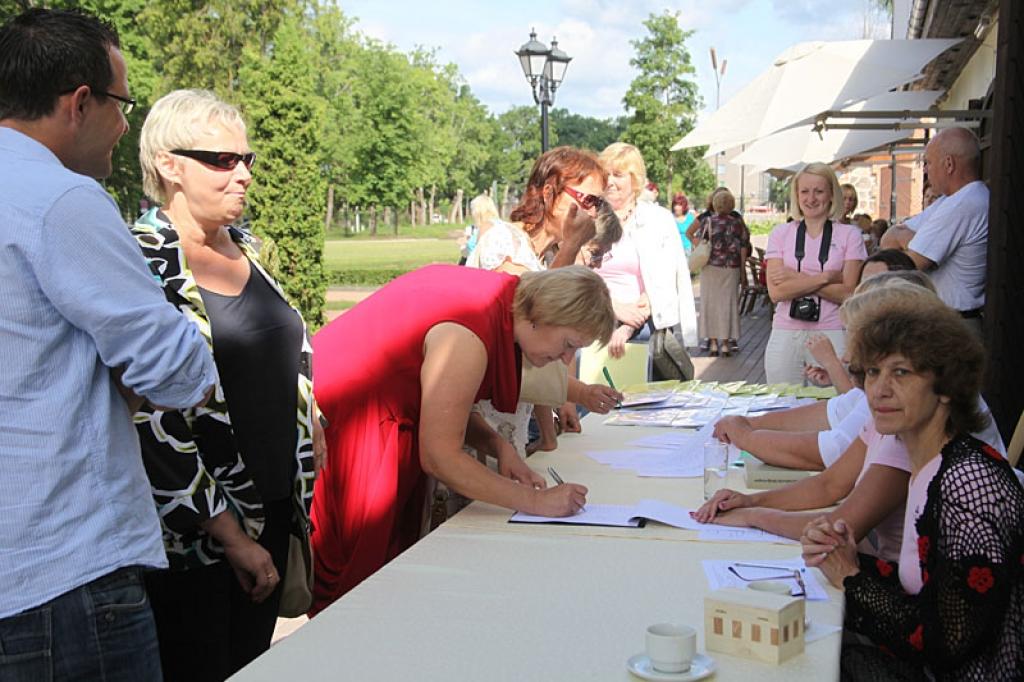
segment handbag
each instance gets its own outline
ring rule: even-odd
[[[688,381],[694,378],[694,367],[683,342],[679,325],[668,328],[655,330],[650,339],[650,351],[652,363],[652,381],[670,380]]]
[[[289,548],[284,578],[281,588],[281,597],[278,612],[280,617],[293,618],[305,615],[312,605],[313,571],[312,551],[310,540],[308,522],[301,522],[301,535],[296,534],[296,528],[289,534]]]
[[[691,274],[696,274],[705,266],[710,258],[711,252],[709,234],[709,223],[706,222],[700,234],[700,241],[692,250],[688,256],[688,266]]]

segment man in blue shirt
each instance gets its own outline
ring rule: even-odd
[[[94,179],[110,175],[112,149],[127,129],[126,116],[132,105],[124,61],[113,28],[82,12],[33,9],[0,27],[0,553],[0,679],[160,680],[156,633],[140,574],[142,568],[167,566],[160,530],[128,405],[136,396],[176,409],[203,403],[216,378],[211,354],[198,331],[166,301],[111,198]]]

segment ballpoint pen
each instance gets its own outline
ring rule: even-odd
[[[555,468],[548,466],[547,470],[552,479],[559,485],[564,484],[564,481],[554,469]],[[585,511],[585,505],[581,505],[576,513]]]
[[[610,373],[607,367],[603,367],[602,369],[604,377],[610,388],[617,391],[617,390],[613,381]],[[623,406],[620,400],[616,400],[617,407],[621,408]]]

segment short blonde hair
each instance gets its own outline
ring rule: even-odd
[[[598,157],[600,162],[608,172],[614,171],[624,171],[630,175],[635,199],[639,196],[647,184],[646,165],[638,148],[631,144],[620,142],[615,142],[606,147]]]
[[[482,223],[489,223],[494,219],[499,218],[499,214],[496,205],[489,195],[485,194],[480,194],[470,202],[470,213],[474,224],[478,226]]]
[[[614,330],[616,320],[607,286],[600,276],[586,267],[574,265],[545,271],[523,273],[517,286],[513,306],[514,314],[535,324],[569,327],[599,341],[601,345],[607,344]]]
[[[183,89],[170,92],[154,104],[141,129],[139,157],[143,175],[143,187],[145,194],[160,203],[166,202],[168,198],[164,190],[162,177],[158,169],[156,160],[158,153],[192,146],[207,125],[217,124],[227,127],[235,127],[246,133],[246,125],[238,109],[220,99],[210,91],[194,89]]]
[[[712,198],[712,207],[714,211],[719,214],[728,214],[735,209],[735,198],[731,192],[725,188],[719,188],[714,194]]]
[[[828,217],[834,222],[839,222],[843,215],[842,191],[835,172],[829,165],[824,163],[814,162],[807,165],[797,173],[791,184],[790,199],[792,210],[800,218],[804,218],[798,197],[800,179],[806,175],[814,175],[826,179],[829,184],[831,193]]]
[[[922,307],[944,305],[937,295],[929,277],[920,271],[900,271],[879,273],[866,279],[859,284],[854,294],[845,300],[840,309],[841,317],[850,333],[856,328],[863,314],[891,301],[908,302]]]

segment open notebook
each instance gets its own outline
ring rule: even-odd
[[[562,524],[625,527],[642,527],[648,519],[682,529],[699,531],[698,540],[714,541],[767,542],[790,544],[793,540],[752,528],[739,528],[699,523],[690,516],[691,510],[657,500],[645,499],[634,505],[589,504],[577,514],[567,517],[544,517],[517,512],[509,519],[510,523]]]

